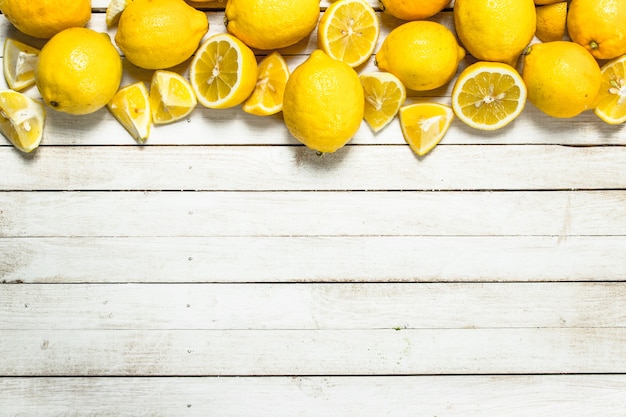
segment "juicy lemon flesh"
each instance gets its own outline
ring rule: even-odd
[[[423,156],[430,152],[442,139],[447,132],[454,117],[454,113],[450,107],[439,103],[418,103],[402,107],[399,112],[402,131],[405,140],[413,151],[419,156]]]
[[[599,101],[594,111],[597,116],[607,123],[612,124],[620,124],[626,122],[626,56],[608,62],[602,69],[602,79],[599,98]]]
[[[149,96],[153,120],[155,124],[163,124],[173,122],[182,119],[191,113],[197,104],[195,94],[189,84],[180,74],[169,71],[159,70],[154,73],[151,84]]]
[[[242,108],[245,112],[256,115],[263,116],[275,114],[282,111],[285,86],[289,77],[289,69],[284,59],[279,53],[275,51],[260,62],[258,68],[258,75],[256,87],[252,94],[244,103]]]
[[[21,93],[11,90],[0,91],[0,132],[19,150],[26,153],[31,152],[38,147],[43,136],[43,132],[45,119],[45,110],[43,104]]]
[[[145,143],[149,136],[152,124],[151,111],[147,88],[143,82],[137,82],[128,86],[121,88],[107,105],[110,111],[135,140],[140,143]]]
[[[3,69],[5,78],[9,87],[14,90],[22,90],[34,84],[35,82],[35,70],[38,60],[40,50],[30,46],[11,38],[6,38],[3,51]]]
[[[403,84],[393,75],[389,73],[380,73],[376,74],[364,74],[360,76],[361,81],[364,91],[365,96],[364,119],[374,133],[378,132],[390,123],[396,116],[399,110],[406,98],[406,90]]]
[[[333,3],[325,13],[328,13],[328,22],[322,17],[321,47],[331,57],[341,60],[353,67],[363,64],[372,54],[379,36],[379,26],[377,18],[370,5],[359,0],[349,1]]]

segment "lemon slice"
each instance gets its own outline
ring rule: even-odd
[[[449,106],[437,103],[416,103],[399,108],[399,115],[402,132],[405,140],[416,154],[420,156],[424,156],[434,148],[441,140],[445,135],[449,128],[454,117],[454,112]]]
[[[38,147],[43,136],[44,125],[46,114],[43,103],[29,97],[22,93],[12,90],[0,91],[0,132],[18,149],[23,152],[28,153],[32,151]]]
[[[364,118],[366,122],[374,132],[378,132],[393,120],[406,99],[406,90],[402,82],[393,74],[386,72],[373,72],[360,75],[360,80],[364,90],[365,101]]]
[[[155,124],[163,124],[173,122],[181,119],[190,114],[197,104],[197,100],[194,92],[189,82],[181,75],[175,72],[164,70],[158,70],[154,72],[151,80],[149,96],[152,115],[152,119]]]
[[[287,81],[290,75],[288,66],[281,54],[275,51],[260,61],[258,68],[258,75],[255,89],[251,95],[243,104],[242,108],[245,112],[256,115],[263,116],[275,114],[281,111],[283,106],[283,97]]]
[[[34,72],[37,65],[40,50],[11,38],[7,38],[4,43],[3,56],[3,69],[5,78],[9,87],[15,90],[22,90],[34,84],[35,80]]]
[[[359,66],[371,56],[376,46],[380,31],[379,22],[374,9],[363,0],[338,0],[330,5],[323,14],[318,27],[318,46],[331,57],[342,61],[353,67]]]
[[[471,127],[482,130],[494,130],[504,127],[516,118],[522,111],[525,106],[527,94],[526,87],[519,73],[512,67],[503,63],[479,61],[466,68],[458,77],[452,92],[452,107],[457,117]]]
[[[130,2],[134,0],[111,0],[108,5],[106,11],[105,16],[105,20],[107,27],[112,27],[118,23],[122,13]]]
[[[198,48],[190,65],[190,82],[198,100],[203,106],[210,108],[228,108],[241,104],[255,89],[258,68],[255,55],[252,50],[241,41],[232,35],[224,33],[211,36]]]
[[[148,139],[152,125],[151,111],[148,90],[143,82],[136,82],[120,89],[113,98],[107,105],[107,107],[124,128],[130,133],[137,142],[144,143]]]
[[[600,119],[609,124],[620,124],[626,122],[626,55],[621,57],[613,59],[602,66],[601,71],[602,75],[601,80],[601,85],[598,103],[594,111]]]

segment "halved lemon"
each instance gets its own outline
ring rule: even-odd
[[[364,90],[365,101],[364,116],[365,121],[369,125],[373,132],[378,132],[393,120],[406,99],[406,90],[402,82],[393,74],[386,72],[372,72],[360,74],[360,80]]]
[[[111,0],[108,5],[106,9],[105,16],[105,20],[107,27],[111,27],[115,25],[119,22],[120,17],[122,13],[129,3],[134,0]]]
[[[240,104],[254,91],[257,79],[258,65],[253,51],[241,41],[229,33],[220,33],[210,37],[198,48],[190,65],[190,82],[198,100],[203,106],[210,108],[229,108]]]
[[[5,78],[9,87],[14,90],[22,90],[34,84],[35,80],[34,72],[38,61],[40,50],[31,46],[11,38],[5,40],[3,51],[3,69]]]
[[[331,57],[342,61],[353,67],[359,66],[371,56],[376,46],[380,30],[379,20],[373,8],[363,0],[338,0],[330,5],[321,17],[318,27],[318,46]]]
[[[145,143],[149,136],[152,125],[152,118],[148,90],[143,82],[136,82],[118,90],[114,97],[107,105],[110,111],[120,123],[133,137],[138,143]]]
[[[451,107],[443,104],[442,103],[416,103],[401,107],[399,111],[399,115],[402,132],[405,140],[413,151],[420,156],[424,156],[429,152],[442,140],[449,128],[454,117],[454,113]]]
[[[181,119],[190,114],[197,104],[197,100],[194,92],[189,82],[181,75],[175,72],[166,70],[158,70],[154,72],[151,80],[149,96],[152,115],[152,119],[155,124],[164,124],[173,122]]]
[[[275,51],[260,61],[258,68],[258,75],[255,89],[243,104],[242,108],[245,112],[256,115],[263,116],[275,114],[281,111],[283,106],[283,97],[286,84],[290,74],[287,63],[279,52]]]
[[[482,130],[494,130],[504,127],[520,115],[525,106],[527,94],[526,86],[517,70],[511,66],[503,63],[479,61],[469,66],[461,72],[456,81],[452,93],[452,107],[457,117],[471,127]]]
[[[602,66],[601,71],[602,73],[599,100],[594,112],[600,119],[609,124],[620,124],[626,122],[626,54],[608,62]]]
[[[44,126],[46,115],[45,109],[43,103],[24,94],[13,90],[0,91],[0,132],[18,149],[23,152],[28,153],[32,151],[38,147],[43,136]]]

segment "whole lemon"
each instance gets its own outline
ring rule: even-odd
[[[479,60],[503,62],[514,66],[518,58],[534,37],[536,28],[536,10],[533,0],[456,0],[453,11],[454,21],[457,34],[461,43],[469,53]]]
[[[569,10],[567,16],[567,26],[570,37],[573,41],[585,47],[596,59],[613,59],[626,53],[626,1],[622,0],[572,0],[569,5]]]
[[[56,110],[76,115],[92,113],[105,106],[117,92],[121,81],[122,73],[122,62],[118,52],[111,42],[108,34],[96,32],[86,28],[70,28],[62,31],[54,36],[45,44],[40,53],[38,65],[35,70],[35,78],[37,87],[45,103]]]
[[[328,153],[333,152],[345,145],[356,133],[362,122],[364,110],[364,94],[358,75],[354,69],[341,61],[333,59],[321,50],[315,50],[308,59],[298,66],[289,77],[285,88],[283,104],[283,115],[286,126],[293,136],[308,147],[315,150]]]
[[[568,41],[554,41],[545,43],[537,43],[528,48],[524,55],[522,76],[527,88],[527,98],[536,107],[550,116],[560,118],[568,118],[573,117],[588,109],[594,108],[600,91],[601,79],[601,72],[598,63],[586,49],[576,43]]]
[[[445,8],[450,2],[450,0],[414,0],[410,1],[404,0],[380,0],[379,2],[383,11],[399,19],[412,21],[424,19],[433,16]]]
[[[251,47],[266,50],[279,49],[296,43],[310,34],[317,25],[320,13],[319,0],[228,0],[225,9],[224,21],[229,33],[235,36]]]
[[[465,57],[465,50],[459,46],[453,33],[443,25],[432,21],[423,20],[404,23],[391,31],[385,39],[375,57],[377,66],[380,70],[392,73],[402,81],[406,88],[421,91],[435,89],[449,82],[455,74],[459,63]]]
[[[537,24],[536,29],[536,37],[543,42],[562,40],[566,33],[567,3],[565,0],[557,3],[553,3],[548,5],[541,5],[536,7]]]
[[[34,37],[47,39],[51,37],[62,30],[72,27],[84,27],[91,18],[91,0],[39,0],[35,1],[13,0],[0,0],[0,10],[11,23],[21,32]]]
[[[181,63],[190,58],[198,47],[201,40],[208,30],[209,24],[206,14],[190,6],[182,0],[135,0],[128,4],[121,16],[118,25],[115,41],[130,62],[139,67],[147,69],[163,69],[172,67]]]

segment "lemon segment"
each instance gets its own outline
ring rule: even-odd
[[[191,63],[190,70],[190,81],[199,103],[208,108],[228,108],[241,104],[254,91],[257,79],[258,67],[253,51],[241,41],[230,34],[223,33],[214,35],[205,41],[198,49]]]
[[[400,80],[392,74],[387,72],[372,72],[359,75],[360,80],[363,87],[365,100],[364,115],[364,119],[374,133],[378,132],[390,123],[396,116],[400,108],[404,103],[406,99],[406,89]]]
[[[120,17],[122,13],[128,4],[134,0],[111,0],[108,5],[106,9],[105,16],[105,20],[107,27],[111,27],[115,25],[119,22]]]
[[[609,124],[620,124],[626,122],[626,55],[610,61],[603,65],[601,69],[601,84],[598,104],[594,110],[595,113],[600,119]]]
[[[46,114],[43,103],[14,90],[5,90],[0,92],[0,132],[19,150],[26,153],[31,152],[38,147],[43,136],[44,125]]]
[[[258,68],[258,75],[255,89],[248,99],[243,103],[242,108],[245,112],[260,116],[265,116],[275,114],[281,111],[283,107],[283,98],[286,84],[290,74],[287,63],[279,52],[275,51],[260,61]]]
[[[430,152],[442,139],[447,132],[454,117],[454,112],[449,106],[437,103],[417,103],[401,107],[399,111],[399,116],[403,137],[412,150],[419,156],[423,156]]]
[[[376,46],[380,31],[378,19],[372,7],[363,0],[340,0],[331,4],[324,13],[319,23],[318,30],[318,46],[331,57],[342,61],[353,67],[359,66],[371,56]]]
[[[108,109],[120,123],[133,137],[138,143],[145,143],[149,136],[152,125],[151,111],[148,90],[143,82],[136,82],[120,89],[107,105]]]
[[[35,70],[38,61],[40,50],[8,37],[5,41],[3,51],[3,69],[5,78],[9,87],[14,90],[22,90],[34,84],[35,82]]]
[[[182,119],[190,114],[197,104],[197,100],[194,92],[189,82],[181,75],[175,72],[164,70],[158,70],[154,72],[151,80],[149,97],[153,122],[156,124],[164,124],[173,122]]]

